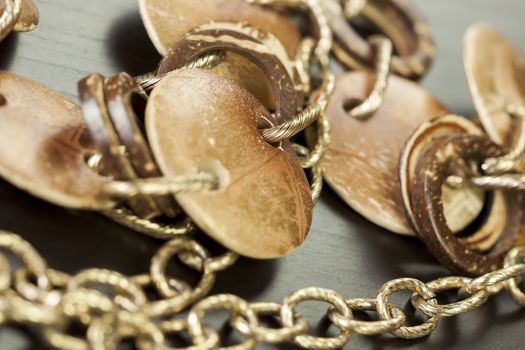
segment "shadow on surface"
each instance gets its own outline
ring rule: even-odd
[[[0,52],[2,53],[0,56],[0,70],[9,70],[15,54],[19,38],[18,37],[18,33],[11,33],[7,38],[0,42]]]
[[[115,22],[111,28],[107,44],[109,48],[110,57],[116,67],[132,75],[140,75],[155,70],[161,58],[148,36],[143,24],[138,10],[132,10],[129,12],[125,13]]]

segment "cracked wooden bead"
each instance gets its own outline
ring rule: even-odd
[[[259,101],[233,81],[204,70],[186,69],[171,73],[161,81],[151,94],[146,113],[146,129],[154,155],[160,168],[166,176],[193,174],[200,171],[212,171],[221,179],[221,187],[217,190],[180,194],[175,197],[184,210],[201,229],[226,247],[245,256],[256,258],[276,258],[287,254],[303,242],[309,229],[313,206],[308,181],[295,156],[286,143],[277,148],[264,141],[257,128],[276,124],[275,119]]]

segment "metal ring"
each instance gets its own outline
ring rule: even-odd
[[[454,316],[465,313],[474,309],[485,303],[489,299],[490,294],[486,289],[481,289],[462,301],[446,304],[434,305],[425,301],[419,294],[413,294],[411,301],[414,308],[426,314],[432,314],[447,317]],[[461,277],[444,277],[427,283],[427,287],[432,291],[436,293],[452,289],[456,289],[460,290],[466,287],[472,280],[471,278]]]
[[[377,309],[378,313],[383,320],[388,320],[393,318],[388,306],[389,304],[388,299],[393,293],[405,290],[409,290],[417,294],[421,295],[423,299],[430,303],[437,305],[437,301],[435,299],[435,294],[422,282],[418,280],[409,278],[403,278],[401,279],[393,280],[382,286],[377,295]],[[423,312],[430,318],[422,324],[417,326],[403,326],[391,332],[391,333],[400,338],[405,339],[417,339],[428,335],[436,328],[440,318],[439,316]]]
[[[348,329],[364,335],[376,335],[388,332],[391,332],[405,325],[406,317],[402,310],[392,304],[388,304],[389,311],[392,316],[390,319],[369,322],[352,319],[346,319],[332,308],[328,314],[329,319],[338,327]],[[371,299],[350,299],[345,302],[353,311],[377,311],[377,300]]]
[[[232,326],[243,335],[248,336],[252,336],[259,342],[270,344],[278,344],[292,340],[298,336],[304,334],[308,331],[308,325],[305,319],[295,314],[293,326],[276,329],[272,329],[260,326],[252,326],[248,321],[241,317],[237,317],[231,321]],[[258,317],[262,315],[272,315],[279,316],[282,306],[275,303],[257,303],[249,305]]]
[[[177,297],[181,292],[181,288],[175,288],[166,275],[166,267],[169,260],[175,256],[183,252],[190,252],[201,258],[204,263],[204,267],[202,273],[202,277],[198,285],[190,293],[189,301],[193,302],[205,296],[211,289],[215,280],[215,275],[213,271],[207,267],[205,262],[209,259],[209,253],[203,247],[193,240],[181,239],[175,239],[162,246],[151,261],[150,273],[154,284],[161,295],[165,298],[170,298]],[[188,285],[184,282],[181,282],[183,286]],[[178,283],[180,281],[174,280]]]
[[[525,294],[520,288],[518,283],[521,279],[515,278],[506,281],[506,288],[509,293],[516,303],[522,306],[525,306]],[[519,263],[525,263],[525,247],[519,247],[515,248],[509,252],[505,260],[504,266],[509,267]]]
[[[47,265],[45,261],[37,251],[26,241],[19,236],[15,234],[4,231],[0,231],[0,248],[3,248],[14,254],[22,260],[29,273],[33,274],[36,279],[37,287],[43,290],[49,290],[51,287],[51,283],[47,274]]]
[[[203,300],[195,305],[190,311],[187,318],[189,334],[195,339],[197,344],[200,344],[206,340],[206,333],[202,322],[207,313],[214,311],[227,310],[232,312],[232,318],[243,317],[249,324],[250,328],[255,328],[259,326],[257,315],[247,302],[240,298],[232,295],[216,295]],[[257,343],[253,337],[248,337],[243,344],[227,347],[218,348],[217,350],[238,349],[253,349]]]
[[[295,308],[299,303],[307,301],[321,301],[329,303],[339,313],[345,318],[349,319],[353,318],[352,311],[345,302],[344,298],[336,292],[330,290],[319,288],[307,288],[298,291],[288,296],[284,301],[281,310],[281,317],[285,327],[293,327],[295,322],[296,316]],[[343,347],[350,339],[352,335],[351,330],[340,328],[341,334],[334,338],[324,338],[307,335],[300,335],[295,338],[294,342],[301,347],[307,349],[338,349]]]
[[[70,292],[83,288],[89,289],[91,285],[99,285],[111,287],[111,288],[116,295],[124,297],[122,300],[125,304],[119,305],[121,306],[129,311],[133,311],[147,303],[147,299],[145,293],[140,287],[129,278],[115,271],[94,268],[92,269],[84,270],[70,279],[68,283],[67,290]]]

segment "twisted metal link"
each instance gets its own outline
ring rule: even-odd
[[[51,347],[57,349],[85,349],[115,350],[123,339],[134,338],[137,349],[172,349],[165,343],[168,335],[188,333],[191,343],[185,350],[220,349],[220,338],[216,330],[206,324],[206,315],[211,312],[225,310],[230,312],[229,325],[245,337],[244,343],[226,349],[253,349],[257,343],[276,344],[292,342],[305,349],[335,349],[343,347],[350,340],[352,333],[371,335],[390,333],[405,340],[427,336],[437,325],[441,318],[456,316],[480,307],[493,295],[500,292],[503,286],[520,305],[524,305],[525,295],[517,285],[525,276],[525,247],[516,248],[508,253],[503,268],[475,279],[451,276],[424,283],[416,279],[407,278],[397,279],[384,284],[373,299],[354,298],[346,300],[335,291],[319,288],[305,288],[289,295],[282,303],[251,303],[232,295],[218,295],[206,297],[215,278],[202,277],[201,285],[193,289],[184,282],[167,276],[165,270],[169,260],[177,256],[203,275],[221,271],[235,262],[236,254],[228,253],[214,258],[197,242],[184,238],[178,238],[164,245],[153,258],[149,274],[130,277],[109,270],[89,269],[72,276],[46,268],[44,275],[48,276],[49,284],[33,284],[28,278],[36,257],[37,265],[43,264],[38,255],[28,243],[18,236],[4,232],[0,234],[2,249],[22,257],[22,266],[13,271],[6,257],[0,254],[0,324],[13,322],[35,331]],[[342,333],[332,338],[310,336],[308,324],[296,307],[307,301],[321,301],[329,304],[328,318]],[[405,325],[407,317],[404,311],[389,302],[390,296],[399,291],[412,291],[411,301],[414,308],[430,318],[422,325],[411,327]],[[462,300],[449,304],[438,304],[435,294],[452,289],[467,292]],[[376,311],[380,319],[376,321],[361,321],[354,318],[353,311]],[[75,319],[87,328],[85,335],[68,335],[68,327]],[[260,320],[267,316],[282,319],[280,328],[265,328]],[[148,300],[144,289],[154,286],[161,299]],[[187,317],[181,313],[190,307]]]
[[[354,118],[365,118],[369,117],[380,108],[383,103],[384,98],[388,85],[388,79],[390,75],[393,52],[393,45],[391,40],[383,36],[374,36],[369,39],[371,46],[375,49],[376,57],[375,77],[373,87],[368,97],[362,102],[348,112],[348,116]]]
[[[154,238],[165,240],[180,236],[187,236],[196,231],[196,227],[189,218],[185,218],[175,223],[171,223],[167,224],[145,219],[136,215],[126,208],[120,207],[107,211],[101,212],[107,217],[114,221],[135,231]]]
[[[365,8],[368,1],[369,0],[344,0],[343,3],[343,7],[345,16],[349,19],[356,17],[360,14],[361,14],[364,9]]]

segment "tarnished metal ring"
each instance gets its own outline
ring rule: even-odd
[[[505,256],[514,245],[519,236],[519,232],[523,216],[523,196],[516,191],[503,193],[507,206],[506,221],[503,233],[489,254],[482,254],[472,250],[462,244],[461,240],[454,235],[446,221],[441,200],[442,196],[442,188],[450,174],[450,166],[458,159],[475,162],[480,165],[485,159],[504,155],[504,150],[485,137],[464,135],[457,137],[441,138],[434,142],[420,159],[413,182],[412,200],[415,216],[414,222],[419,236],[425,243],[434,256],[444,265],[456,271],[473,276],[483,275],[502,267]],[[491,207],[486,215],[502,215]]]
[[[436,50],[434,40],[427,24],[422,17],[407,1],[397,0],[369,0],[362,10],[361,14],[375,25],[386,36],[391,39],[398,53],[392,60],[392,68],[393,72],[406,78],[417,80],[425,74],[433,62]],[[350,25],[338,0],[322,0],[331,27],[334,34],[334,44],[333,51],[339,61],[349,68],[354,69],[361,69],[374,68],[374,51],[370,44]]]
[[[296,319],[296,314],[295,309],[298,304],[308,301],[320,301],[329,303],[332,307],[346,319],[353,318],[352,311],[348,306],[342,296],[335,292],[330,290],[319,288],[306,288],[289,295],[284,301],[281,310],[281,317],[285,327],[293,327]],[[340,328],[341,334],[333,338],[328,338],[316,337],[308,335],[299,335],[293,340],[296,344],[305,349],[340,349],[349,341],[352,335],[351,330]]]

